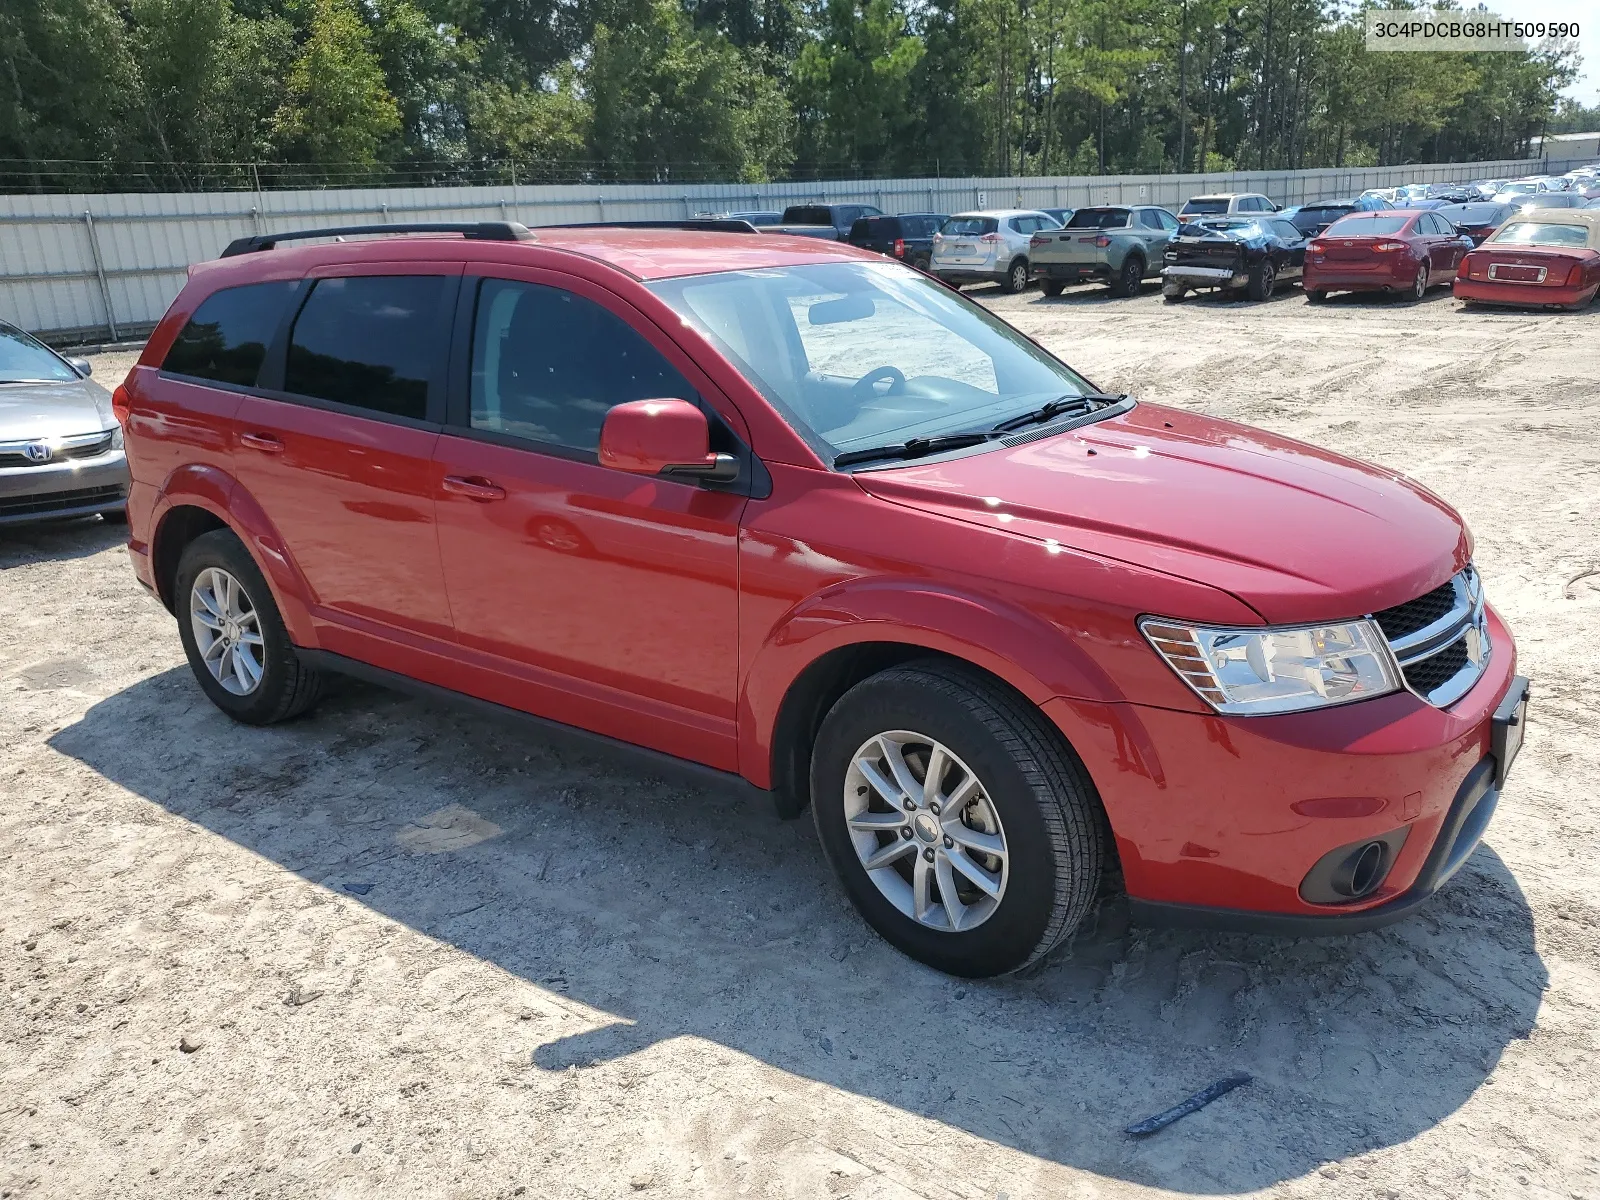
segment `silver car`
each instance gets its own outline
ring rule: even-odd
[[[948,218],[935,236],[930,265],[931,273],[947,283],[958,286],[969,283],[998,282],[1005,291],[1013,293],[1025,290],[1031,278],[1029,254],[1031,237],[1036,231],[1060,228],[1060,223],[1040,210],[984,210],[953,215]]]
[[[21,330],[0,321],[0,526],[52,518],[100,514],[120,520],[125,509],[129,480],[121,430],[113,414],[110,393],[89,378],[91,367],[88,361],[63,358]]]

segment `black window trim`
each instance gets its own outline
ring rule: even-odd
[[[602,470],[597,452],[494,430],[478,429],[471,424],[471,364],[477,308],[483,284],[490,280],[554,288],[560,285],[530,279],[489,273],[489,268],[470,265],[461,277],[451,329],[444,403],[439,429],[442,434],[497,445],[511,449],[588,464]],[[761,459],[717,409],[706,401],[701,389],[685,376],[685,381],[695,393],[694,402],[707,417],[712,429],[712,442],[724,441],[740,461],[739,475],[729,483],[660,476],[653,478],[687,487],[747,495],[759,499],[771,495],[772,479]],[[633,323],[603,304],[599,306],[632,328]],[[591,303],[600,303],[580,291],[564,289]],[[679,368],[665,355],[661,355],[675,371]],[[647,345],[654,345],[640,333]]]
[[[454,345],[447,343],[443,354],[436,357],[430,374],[423,418],[415,418],[287,391],[284,387],[288,349],[293,329],[315,285],[324,279],[379,278],[391,276],[417,276],[445,280],[435,320],[443,320],[456,304],[462,277],[459,272],[355,271],[347,275],[334,271],[303,278],[298,290],[286,307],[286,315],[268,348],[254,388],[236,389],[266,398],[338,414],[354,416],[434,432],[443,429],[446,408],[447,374]]]
[[[257,371],[256,382],[250,385],[238,384],[166,369],[165,360],[171,356],[171,344],[163,356],[163,364],[157,368],[159,377],[203,387],[207,387],[243,395],[253,395],[262,391],[262,384],[272,365],[274,352],[281,338],[285,337],[289,321],[299,310],[307,290],[307,279],[266,279],[216,288],[198,301],[185,324],[185,329],[203,305],[222,292],[273,283],[292,283],[296,285],[284,307],[284,312],[272,336],[268,339],[261,364]]]

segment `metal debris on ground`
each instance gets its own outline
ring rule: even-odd
[[[1180,1119],[1197,1111],[1229,1092],[1252,1081],[1252,1075],[1240,1072],[1228,1076],[1215,1082],[1167,1110],[1127,1127],[1125,1132],[1132,1137],[1145,1137],[1157,1132]]]

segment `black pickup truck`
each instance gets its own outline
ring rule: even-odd
[[[781,223],[760,228],[763,234],[783,234],[839,241],[848,240],[849,232],[856,221],[865,217],[882,216],[881,210],[873,205],[854,203],[850,204],[814,204],[789,206],[784,211]]]

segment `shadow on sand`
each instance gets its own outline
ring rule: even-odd
[[[840,899],[807,821],[784,823],[746,799],[654,775],[612,757],[559,750],[515,729],[362,685],[340,685],[311,717],[266,730],[235,726],[206,702],[185,669],[172,669],[108,698],[50,739],[52,746],[137,794],[305,877],[524,978],[614,1015],[617,1023],[539,1047],[534,1062],[547,1071],[633,1053],[668,1038],[702,1037],[774,1066],[1061,1164],[1196,1195],[1256,1190],[1308,1172],[1324,1161],[1417,1137],[1460,1107],[1495,1067],[1506,1044],[1529,1034],[1546,981],[1525,899],[1500,859],[1485,846],[1423,915],[1362,937],[1306,941],[1129,929],[1121,902],[1110,900],[1070,946],[1027,978],[978,983],[947,978],[905,959],[879,941]],[[1257,1081],[1145,1142],[1129,1141],[1123,1127],[1240,1068]]]

